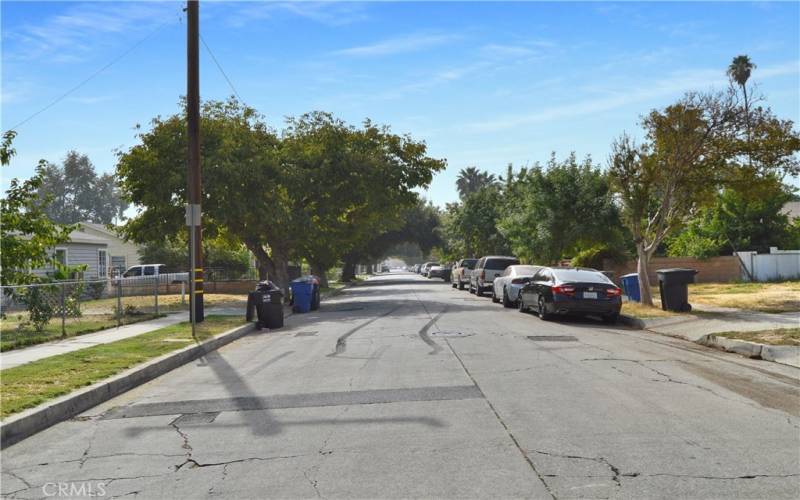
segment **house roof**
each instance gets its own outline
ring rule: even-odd
[[[106,225],[90,222],[79,222],[78,224],[82,227],[89,228],[103,233],[116,238],[121,239],[114,231],[108,229]]]
[[[106,245],[108,244],[107,240],[103,238],[89,234],[80,230],[75,230],[70,233],[69,240],[67,243],[81,243],[85,244]]]

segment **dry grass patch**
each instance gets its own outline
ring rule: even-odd
[[[759,283],[695,284],[689,285],[689,303],[699,303],[721,307],[728,307],[752,310],[770,313],[776,313],[800,311],[800,281],[789,281],[778,283]]]
[[[718,333],[714,335],[734,339],[743,340],[761,344],[774,345],[787,345],[800,346],[800,328],[787,328],[780,329],[745,332],[728,332]]]
[[[662,310],[660,307],[650,307],[637,302],[623,302],[621,313],[627,315],[643,319],[667,317],[675,316],[679,314],[675,312]]]

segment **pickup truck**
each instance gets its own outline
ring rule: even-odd
[[[453,288],[458,288],[459,290],[463,290],[470,280],[470,274],[478,259],[470,258],[462,259],[455,263],[451,273],[452,285]]]
[[[157,278],[160,283],[177,283],[189,281],[189,272],[165,273],[166,265],[162,264],[144,264],[129,267],[119,278],[125,281],[130,280],[141,280]]]

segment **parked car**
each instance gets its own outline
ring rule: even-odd
[[[508,266],[519,264],[519,260],[514,257],[506,256],[486,256],[479,259],[470,275],[469,288],[469,292],[480,296],[491,287],[495,278],[499,277]]]
[[[622,304],[620,289],[602,273],[594,269],[582,268],[544,268],[539,270],[530,281],[521,290],[518,306],[521,312],[525,312],[530,308],[535,308],[541,320],[549,320],[554,314],[564,315],[571,314],[600,316],[606,323],[615,323],[618,319]]]
[[[456,262],[453,266],[451,274],[452,284],[453,288],[457,288],[462,291],[469,282],[470,274],[474,268],[478,260],[474,258],[465,258],[467,259],[462,259]]]
[[[528,283],[533,276],[542,268],[542,266],[526,265],[512,265],[507,267],[499,277],[494,280],[492,291],[492,300],[496,303],[502,300],[504,307],[515,307],[518,301],[520,291],[524,285]]]
[[[423,276],[427,277],[429,272],[430,268],[434,266],[438,266],[440,264],[437,262],[426,262],[422,267],[420,273]]]
[[[391,273],[390,268],[388,265],[384,264],[382,265],[381,266],[381,273]]]
[[[451,277],[451,270],[449,265],[434,265],[429,269],[427,277],[430,279],[435,278],[441,278],[446,282],[450,281]]]
[[[129,267],[119,278],[124,281],[131,280],[151,280],[157,277],[160,283],[176,283],[189,281],[189,272],[184,272],[170,273],[166,271],[166,264],[144,264]]]

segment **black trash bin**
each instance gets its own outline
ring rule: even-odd
[[[695,282],[695,276],[699,271],[692,269],[686,269],[677,268],[673,269],[664,269],[656,271],[659,281],[659,286],[662,308],[664,310],[680,312],[688,312],[692,310],[691,306],[688,302],[688,284]]]
[[[283,292],[271,282],[265,281],[258,284],[255,291],[249,293],[246,314],[246,321],[252,321],[254,309],[257,316],[256,327],[259,329],[263,327],[271,329],[281,328],[283,325]]]

